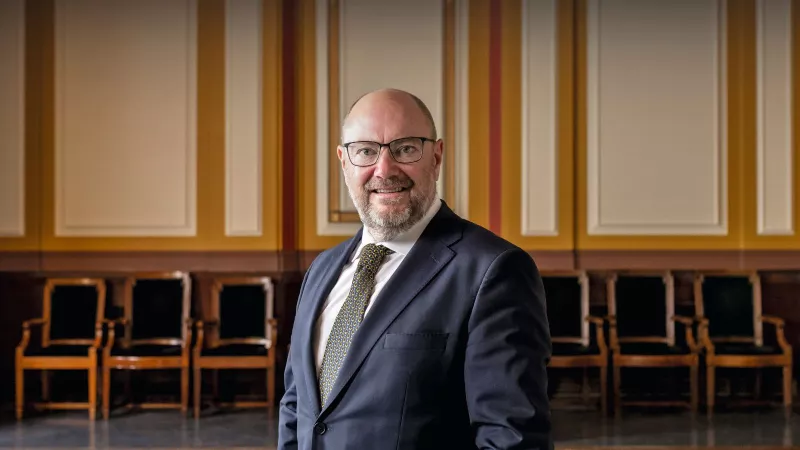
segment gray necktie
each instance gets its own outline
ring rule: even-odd
[[[385,257],[394,252],[383,246],[370,243],[362,249],[349,294],[335,320],[326,346],[320,370],[319,383],[322,405],[326,403],[328,395],[335,381],[352,339],[364,316],[366,306],[374,290],[375,284],[375,276]]]

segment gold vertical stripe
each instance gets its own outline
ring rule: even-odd
[[[328,92],[329,122],[328,126],[329,134],[329,146],[326,155],[328,167],[328,181],[329,211],[328,218],[331,222],[348,221],[341,218],[342,206],[339,201],[342,187],[340,177],[340,162],[333,152],[337,147],[341,139],[340,124],[341,120],[340,113],[341,100],[339,55],[340,47],[339,37],[340,17],[340,9],[339,0],[330,0],[328,8]]]
[[[630,236],[587,235],[587,181],[586,152],[587,138],[586,101],[587,97],[586,86],[587,73],[586,58],[587,39],[586,26],[586,0],[577,0],[576,35],[576,100],[577,176],[576,185],[578,201],[576,215],[578,228],[576,248],[583,250],[611,249],[619,250],[728,249],[739,249],[742,244],[743,223],[742,210],[742,157],[743,151],[741,129],[742,102],[740,96],[744,85],[740,73],[744,62],[741,53],[742,9],[740,0],[725,0],[727,13],[727,28],[724,34],[727,46],[726,63],[727,82],[728,184],[727,190],[728,222],[728,234],[724,236]]]
[[[482,226],[489,227],[489,159],[488,155],[489,143],[489,12],[490,3],[484,0],[469,0],[469,28],[468,32],[469,60],[468,66],[469,102],[469,204],[469,219]]]

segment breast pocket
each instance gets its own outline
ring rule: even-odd
[[[449,335],[448,333],[415,333],[409,334],[389,333],[385,335],[383,348],[389,350],[406,350],[429,351],[443,351],[446,347],[447,342]]]

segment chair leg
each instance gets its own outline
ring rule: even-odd
[[[613,372],[614,370],[614,405],[615,415],[618,416],[621,414],[621,369],[618,365],[614,365]]]
[[[110,395],[111,373],[111,368],[105,363],[103,368],[102,385],[102,413],[104,419],[108,419],[110,412]]]
[[[608,369],[606,365],[602,365],[600,368],[600,381],[601,403],[601,408],[604,415],[608,413],[607,404],[607,377]]]
[[[181,412],[184,416],[187,412],[188,408],[189,386],[189,368],[186,364],[181,370]]]
[[[791,408],[792,402],[792,366],[791,360],[787,365],[783,367],[783,403],[785,408],[787,409]]]
[[[21,358],[17,355],[15,371],[15,384],[16,390],[15,399],[16,419],[20,421],[23,417],[24,401],[24,370],[22,364]]]
[[[88,396],[89,416],[90,420],[95,420],[96,415],[97,399],[97,376],[98,368],[96,364],[95,364],[89,369],[88,374],[89,381],[88,384]]]
[[[42,397],[44,401],[49,401],[50,397],[50,372],[47,370],[42,370],[41,374],[42,392]]]
[[[691,410],[694,415],[698,409],[698,374],[699,368],[697,364],[693,364],[690,368],[691,399]]]
[[[710,418],[713,414],[715,399],[715,366],[707,366],[707,393],[706,391],[707,399],[707,414]]]
[[[275,374],[274,365],[267,369],[266,377],[267,379],[267,399],[268,407],[271,411],[274,405],[275,395]]]
[[[194,371],[194,397],[193,401],[194,417],[199,419],[200,410],[202,379],[201,380],[202,369],[196,365]]]

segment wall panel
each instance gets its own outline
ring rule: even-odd
[[[511,1],[502,3],[502,112],[500,136],[500,151],[494,154],[501,159],[502,199],[501,234],[523,248],[534,250],[569,250],[573,248],[573,181],[574,110],[573,106],[574,28],[575,9],[571,3],[551,0]]]
[[[731,11],[727,1],[675,2],[611,0],[581,2],[578,84],[579,106],[579,248],[737,248],[740,240],[740,138],[736,127],[740,105],[731,95],[742,87],[736,73],[740,56],[738,47],[732,44],[742,23],[737,10]]]
[[[11,0],[0,3],[0,137],[0,213],[0,237],[21,237],[26,235],[25,174],[25,73],[25,51],[26,47],[25,30],[25,2],[21,0]]]

